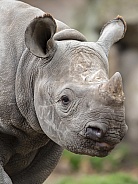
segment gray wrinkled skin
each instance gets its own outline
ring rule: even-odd
[[[82,34],[59,21],[54,19],[40,10],[24,3],[12,0],[0,0],[0,83],[0,184],[41,184],[49,175],[55,167],[61,155],[63,149],[67,149],[75,153],[102,157],[107,155],[122,139],[127,131],[127,127],[125,123],[124,96],[122,88],[122,80],[118,71],[109,81],[108,74],[108,53],[112,44],[121,39],[124,35],[126,27],[125,22],[119,16],[105,25],[99,39],[96,43],[88,42]]]

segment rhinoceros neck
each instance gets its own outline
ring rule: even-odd
[[[39,63],[38,60],[40,60],[40,59],[31,54],[27,48],[22,55],[21,60],[20,58],[19,64],[17,70],[15,85],[15,92],[17,105],[21,113],[25,118],[29,124],[34,130],[38,132],[42,132],[41,128],[38,121],[35,111],[34,102],[34,85],[35,79],[37,75],[37,64]]]

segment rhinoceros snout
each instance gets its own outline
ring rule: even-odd
[[[107,129],[104,125],[98,124],[96,123],[95,125],[94,123],[92,124],[87,126],[86,129],[86,133],[85,134],[87,138],[94,140],[98,140],[104,137],[105,134]]]

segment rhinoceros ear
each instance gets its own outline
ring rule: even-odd
[[[123,38],[125,34],[127,27],[126,23],[122,17],[121,16],[117,16],[116,18],[108,22],[103,28],[101,32],[100,38],[98,39],[97,43],[102,46],[103,49],[106,55],[108,56],[109,51],[111,46],[116,42]]]
[[[55,43],[53,37],[54,33],[55,34],[57,26],[55,21],[50,14],[46,14],[42,17],[38,17],[33,20],[28,26],[25,32],[25,43],[27,47],[30,51],[31,52],[35,55],[39,57],[40,57],[44,58],[49,57],[54,54],[55,48]]]

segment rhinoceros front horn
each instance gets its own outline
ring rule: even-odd
[[[106,101],[111,102],[113,101],[117,103],[122,103],[124,100],[125,99],[123,91],[122,82],[122,78],[119,72],[116,72],[110,79],[107,83],[104,83],[101,87],[100,91],[100,95],[102,95]]]
[[[108,22],[103,28],[101,32],[100,38],[98,39],[97,44],[99,44],[102,48],[104,51],[106,55],[107,57],[111,46],[116,42],[120,40],[122,38],[123,38],[127,28],[126,23],[122,17],[121,16],[117,16],[116,18]]]

